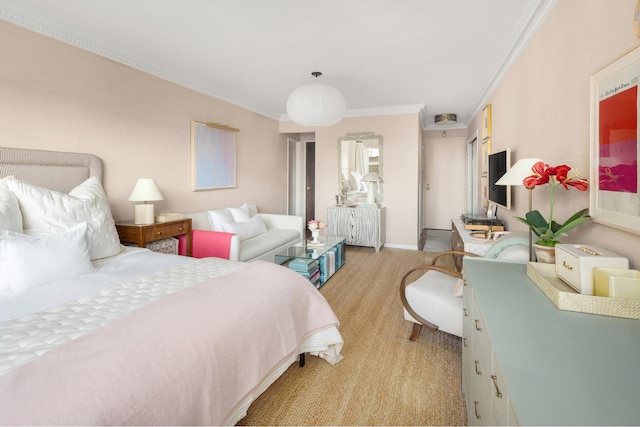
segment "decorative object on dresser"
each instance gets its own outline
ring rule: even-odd
[[[640,271],[627,269],[613,268],[603,268],[597,267],[593,269],[594,281],[594,292],[596,296],[640,300]]]
[[[143,225],[130,222],[120,222],[116,223],[116,228],[121,241],[124,242],[134,243],[141,247],[146,247],[151,242],[171,237],[185,235],[187,240],[186,256],[191,256],[192,252],[192,242],[191,238],[192,220],[188,218],[180,220],[149,224]]]
[[[129,201],[144,202],[144,203],[135,205],[135,216],[134,223],[141,225],[154,224],[154,205],[147,202],[165,200],[159,189],[154,179],[150,178],[139,178],[128,199]]]
[[[378,208],[352,207],[330,207],[328,210],[328,234],[331,236],[344,237],[347,245],[374,247],[378,253],[385,242],[385,216],[386,212],[384,207]]]
[[[413,341],[417,339],[423,325],[446,332],[453,335],[462,336],[463,330],[463,306],[461,298],[462,294],[462,273],[443,267],[439,262],[446,257],[461,256],[475,257],[479,255],[469,252],[453,250],[443,252],[434,257],[431,264],[418,266],[408,271],[401,280],[400,287],[400,296],[404,311],[404,319],[414,323],[409,339]],[[499,259],[526,262],[527,258],[527,242],[525,233],[511,233],[490,246],[483,256],[488,259]],[[412,280],[417,272],[424,273],[416,280]]]
[[[184,215],[180,213],[157,213],[155,216],[155,221],[158,222],[164,222],[171,221],[180,220],[184,218]]]
[[[378,185],[382,180],[377,172],[369,172],[362,178],[362,182],[368,183],[367,200],[367,204],[371,205],[380,206],[379,199]]]
[[[558,310],[527,276],[526,269],[534,263],[526,264],[476,258],[465,259],[463,300],[469,316],[464,317],[462,355],[462,385],[470,425],[636,425],[640,419],[640,406],[637,401],[640,379],[637,356],[640,351],[640,322],[634,319],[616,318],[583,313]],[[554,266],[537,263],[552,270]],[[577,295],[584,298],[596,297]]]

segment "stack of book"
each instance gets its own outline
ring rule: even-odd
[[[336,270],[336,255],[335,248],[331,248],[331,249],[321,256],[319,259],[320,278],[321,282],[325,282]]]
[[[319,264],[318,260],[313,259],[299,258],[295,258],[289,263],[289,267],[300,274],[304,277],[308,279],[315,287],[320,287],[320,282],[321,276],[319,268]]]

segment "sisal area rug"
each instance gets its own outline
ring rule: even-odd
[[[334,367],[314,356],[307,356],[304,369],[294,365],[249,407],[247,416],[238,425],[465,425],[467,420],[461,387],[461,339],[445,333],[424,328],[416,342],[407,340],[411,330],[411,324],[404,320],[399,294],[399,283],[405,272],[414,266],[430,262],[434,253],[386,248],[377,253],[373,249],[349,246],[347,250],[347,262],[320,290],[333,308],[341,322],[340,329],[345,342],[343,350],[344,359]]]

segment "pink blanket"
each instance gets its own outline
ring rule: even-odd
[[[289,269],[267,262],[254,262],[239,271],[205,282],[155,302],[109,324],[97,332],[67,343],[0,378],[0,423],[15,425],[31,424],[66,425],[217,425],[223,422],[243,398],[253,391],[272,370],[297,351],[303,340],[315,332],[338,324],[337,318],[324,298],[308,281]]]

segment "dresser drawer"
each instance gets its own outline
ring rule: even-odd
[[[495,355],[493,355],[491,373],[490,377],[491,383],[491,397],[495,410],[497,425],[509,425],[508,419],[509,405],[509,397],[503,375]]]
[[[474,348],[478,347],[484,361],[490,366],[492,359],[492,345],[484,322],[479,308],[477,304],[477,300],[473,298],[472,315],[473,339]]]

